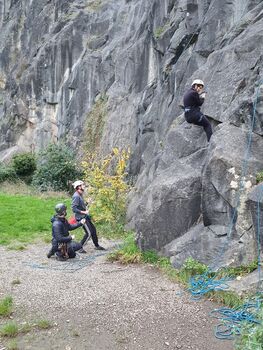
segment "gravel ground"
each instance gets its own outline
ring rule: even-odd
[[[233,343],[229,341],[216,340],[213,328],[218,322],[209,316],[209,312],[218,306],[208,301],[192,301],[189,294],[163,276],[151,266],[133,265],[126,266],[108,262],[104,253],[94,250],[90,242],[87,247],[88,255],[82,254],[69,262],[58,262],[54,258],[46,259],[45,255],[49,248],[47,244],[31,245],[26,251],[10,251],[0,246],[0,256],[1,262],[0,299],[7,295],[12,295],[14,302],[14,312],[12,316],[20,325],[26,322],[32,323],[42,319],[50,321],[53,326],[48,330],[42,330],[32,329],[29,333],[23,334],[16,338],[18,343],[18,348],[25,350],[29,349],[46,350],[55,349],[76,350],[136,350],[140,349],[149,350],[173,349],[216,350],[229,350],[234,349]],[[113,246],[113,242],[102,240],[101,244],[105,246],[110,250]],[[8,341],[0,337],[0,350],[4,349]],[[6,319],[0,319],[0,324],[6,323]]]

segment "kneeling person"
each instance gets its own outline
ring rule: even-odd
[[[66,220],[67,211],[66,213],[67,208],[65,204],[59,202],[55,207],[56,214],[51,218],[52,226],[52,247],[47,256],[49,258],[56,253],[58,260],[64,260],[67,258],[74,258],[76,255],[76,251],[82,249],[82,244],[72,240],[74,237],[69,234],[69,231],[73,230],[83,225],[85,220],[81,220],[81,221],[75,224],[71,224]]]

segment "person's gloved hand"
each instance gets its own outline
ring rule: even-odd
[[[206,94],[207,93],[203,92],[199,94],[199,97],[203,99],[205,99],[206,95]]]
[[[71,235],[72,240],[76,239],[75,238],[75,235]]]
[[[80,221],[83,226],[86,222],[86,219],[84,218],[82,219],[80,220],[82,221]]]

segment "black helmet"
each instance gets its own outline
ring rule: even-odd
[[[58,203],[55,207],[55,210],[58,215],[66,215],[66,211],[67,209],[66,205],[62,203]]]

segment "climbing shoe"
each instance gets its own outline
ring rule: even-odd
[[[97,246],[95,246],[95,250],[107,250],[105,248],[99,245]]]
[[[61,261],[65,261],[68,259],[66,257],[62,256],[56,256],[56,260]]]
[[[88,252],[86,251],[82,248],[78,250],[79,253],[86,254]]]
[[[52,258],[50,257],[54,255],[54,253],[51,249],[47,254],[47,258]]]

